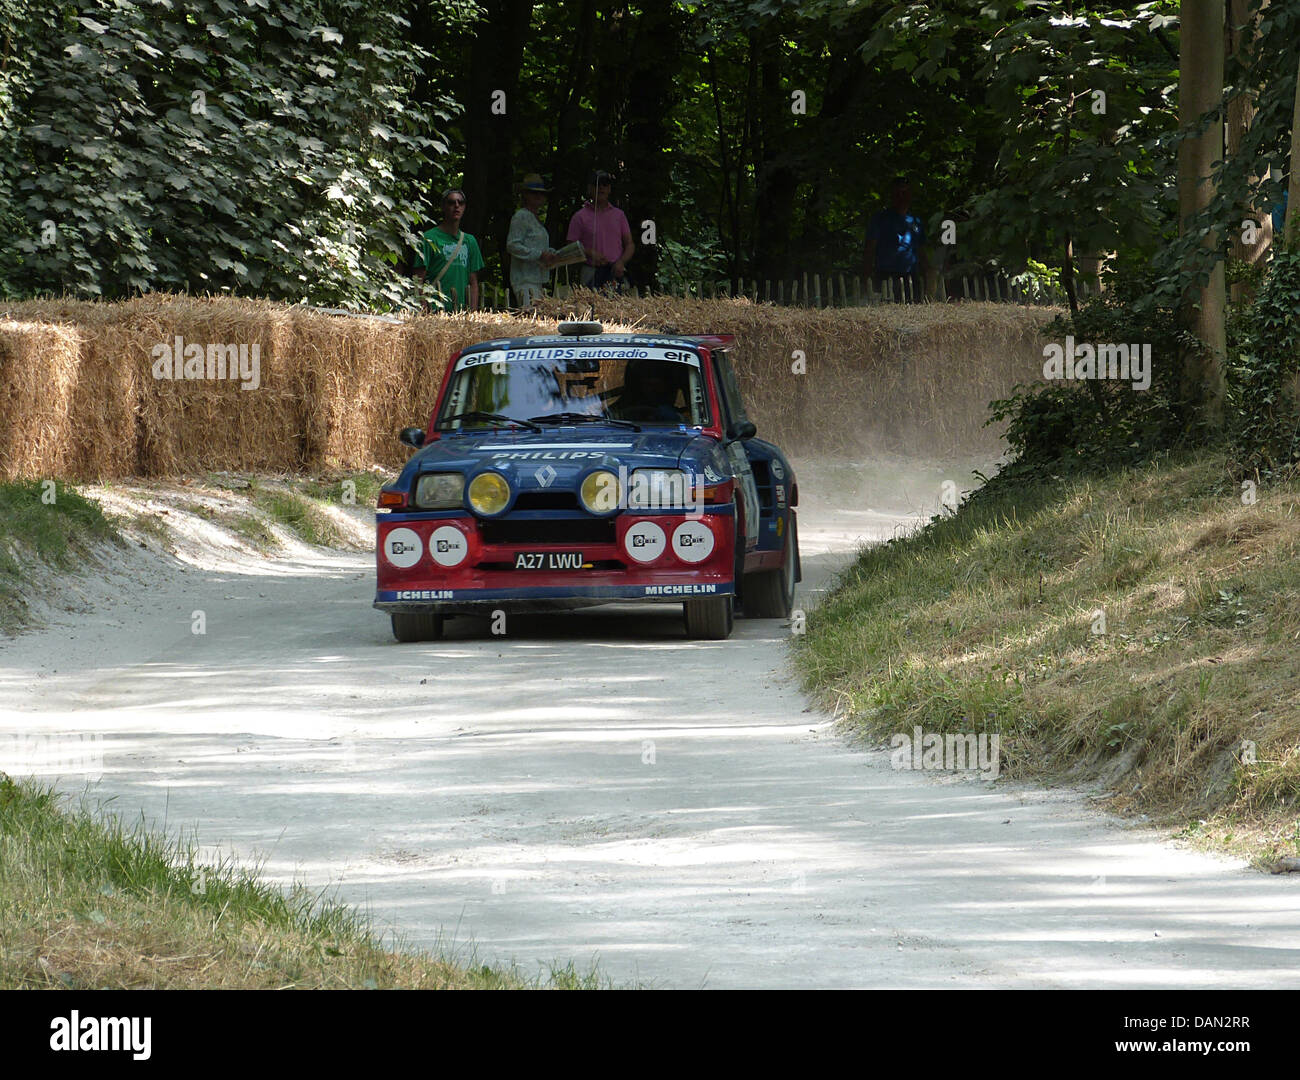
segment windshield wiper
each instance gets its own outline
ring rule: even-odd
[[[493,421],[525,427],[537,433],[542,433],[542,427],[532,421],[511,417],[496,413],[477,411],[471,411],[443,420],[434,426],[439,430],[446,430],[458,421],[471,420]]]
[[[560,421],[578,421],[598,423],[604,423],[626,427],[637,432],[641,432],[641,427],[634,422],[612,418],[607,416],[573,412],[562,412],[553,414],[541,415],[530,418],[531,421],[543,422]]]

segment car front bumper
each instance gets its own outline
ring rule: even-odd
[[[609,538],[603,542],[541,543],[489,543],[477,517],[461,513],[406,513],[377,515],[377,586],[374,607],[387,612],[486,613],[498,607],[514,610],[549,610],[616,602],[680,603],[691,598],[732,594],[735,589],[735,521],[730,505],[699,514],[622,512],[613,519]],[[581,550],[582,569],[512,569],[521,553],[565,553]],[[650,548],[640,548],[638,538],[649,534]]]

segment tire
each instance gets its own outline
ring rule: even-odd
[[[734,604],[732,595],[723,595],[687,600],[683,603],[684,619],[687,638],[701,640],[723,640],[729,637],[734,625]]]
[[[798,548],[796,519],[792,513],[788,519],[788,527],[785,531],[782,566],[777,569],[752,573],[745,576],[742,590],[744,610],[747,617],[789,619],[793,606],[795,585],[798,575]]]
[[[404,643],[438,640],[443,636],[443,616],[434,614],[398,612],[391,614],[392,632],[397,641]]]

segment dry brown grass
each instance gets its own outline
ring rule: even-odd
[[[426,422],[448,359],[461,348],[484,339],[554,332],[555,318],[591,309],[613,329],[664,328],[683,333],[729,333],[738,336],[738,370],[761,435],[804,452],[879,449],[932,453],[996,447],[999,433],[982,429],[987,401],[1040,374],[1038,328],[1049,312],[993,304],[898,306],[824,311],[756,305],[746,300],[608,299],[581,292],[564,301],[550,301],[539,318],[490,313],[422,316],[395,322],[328,315],[302,307],[255,300],[150,294],[128,302],[27,301],[0,310],[0,396],[6,421],[0,440],[0,479],[59,476],[86,480],[188,474],[219,469],[289,471],[401,464],[408,453],[394,438],[400,427]],[[260,346],[260,388],[242,391],[238,382],[153,379],[153,347],[179,336],[187,343]],[[805,353],[807,375],[791,374],[794,350]]]
[[[539,987],[596,989],[610,984],[594,968],[584,972],[559,962],[530,977],[513,966],[479,965],[472,947],[440,939],[430,950],[410,949],[378,932],[364,913],[300,886],[281,891],[226,857],[215,865],[199,861],[190,841],[123,825],[119,818],[67,804],[42,785],[12,781],[0,772],[0,989],[138,989],[522,988]]]
[[[1300,494],[1300,476],[1265,485],[1254,505],[1245,506],[1224,457],[1208,453],[1105,475],[999,494],[996,502],[975,503],[914,537],[865,552],[844,585],[813,613],[796,657],[812,685],[865,735],[884,740],[895,731],[999,731],[1004,770],[1011,775],[1096,780],[1114,794],[1117,805],[1165,815],[1172,823],[1204,818],[1252,832],[1267,857],[1300,854]]]
[[[519,987],[523,982],[494,972],[486,978],[440,959],[399,953],[356,941],[323,942],[304,932],[248,923],[228,930],[207,911],[170,902],[102,899],[94,910],[101,922],[68,916],[43,925],[19,928],[8,944],[11,962],[4,979],[8,987],[48,989],[354,989],[368,985],[396,989],[449,989]]]

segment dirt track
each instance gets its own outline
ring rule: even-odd
[[[988,987],[1300,986],[1300,912],[1296,880],[1258,875],[1236,863],[1184,851],[1092,811],[1085,796],[892,771],[887,754],[850,750],[793,685],[783,660],[789,629],[775,622],[741,622],[727,643],[682,641],[677,608],[608,609],[559,618],[512,618],[507,637],[491,637],[486,622],[455,620],[445,642],[399,646],[369,602],[374,585],[368,556],[304,552],[279,560],[250,559],[152,576],[147,586],[114,585],[122,600],[0,645],[0,734],[103,732],[104,771],[88,792],[124,815],[193,832],[206,847],[261,861],[271,878],[329,884],[414,944],[475,942],[479,962],[516,959],[527,972],[551,961],[599,964],[613,979],[679,987],[983,986]],[[855,538],[886,535],[905,518],[896,506],[870,510],[856,497],[819,498],[833,480],[803,485],[804,605],[851,556]],[[194,610],[205,611],[207,634],[190,633]],[[62,787],[81,791],[86,777],[67,776]]]

